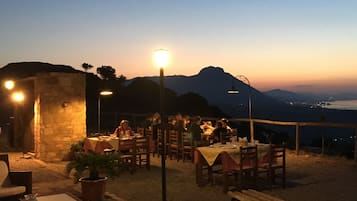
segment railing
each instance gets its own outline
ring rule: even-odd
[[[303,127],[313,126],[318,127],[327,127],[348,128],[355,129],[354,154],[354,159],[357,163],[357,122],[356,124],[350,123],[345,123],[323,122],[304,122],[282,121],[267,120],[261,119],[252,119],[253,123],[268,124],[272,125],[289,126],[294,126],[295,128],[295,150],[297,155],[299,154],[300,150],[300,128]],[[129,116],[134,118],[134,120],[137,118],[144,119],[152,114],[144,114],[122,113],[121,115]],[[231,119],[227,119],[231,122],[248,122],[249,124],[250,119],[248,118],[229,118]],[[211,117],[202,117],[202,120],[208,120],[215,121],[219,120],[219,118]],[[253,125],[253,131],[251,132],[254,132],[254,127]],[[117,119],[116,117],[116,121],[117,123]]]
[[[299,155],[300,148],[299,143],[300,145],[300,128],[306,126],[310,126],[329,127],[346,128],[350,128],[355,129],[355,136],[354,155],[354,159],[357,163],[357,124],[348,123],[344,123],[324,122],[288,122],[278,121],[268,120],[256,119],[252,119],[253,123],[257,123],[274,125],[289,126],[295,126],[295,150],[297,155]],[[233,119],[228,119],[232,122],[248,122],[251,120],[248,118],[231,118]]]

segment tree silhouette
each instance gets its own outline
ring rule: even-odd
[[[85,71],[86,72],[90,69],[94,67],[92,65],[87,63],[83,63],[82,66],[82,67]]]
[[[103,80],[115,80],[116,78],[115,69],[113,67],[109,66],[102,66],[97,68],[97,72]]]
[[[126,77],[124,75],[120,75],[117,79],[119,82],[120,83],[124,83],[126,81]]]

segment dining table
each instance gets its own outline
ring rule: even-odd
[[[221,164],[223,171],[228,171],[233,170],[239,167],[240,161],[240,145],[237,143],[227,143],[225,144],[217,143],[212,145],[203,147],[196,147],[194,154],[194,161],[196,168],[196,183],[200,186],[202,186],[211,181],[212,181],[212,169],[215,164]],[[257,145],[258,157],[258,162],[261,163],[268,161],[270,146],[269,144],[257,143],[249,143],[245,146],[253,146]],[[208,179],[203,181],[203,169],[207,169],[207,175]]]
[[[138,133],[134,133],[133,135],[127,135],[120,137],[120,138],[113,135],[107,136],[87,137],[84,142],[84,150],[86,154],[89,151],[93,151],[99,153],[104,153],[106,149],[107,150],[111,150],[118,151],[119,149],[119,140],[122,140],[131,139],[143,137],[143,135]]]
[[[118,150],[119,140],[120,139],[116,137],[106,136],[100,136],[96,137],[89,137],[85,139],[84,146],[84,150],[86,154],[89,151],[93,151],[99,153],[104,153],[104,150],[109,149],[111,149]]]

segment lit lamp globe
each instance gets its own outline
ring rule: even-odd
[[[15,92],[14,92],[11,97],[13,98],[11,99],[15,102],[20,103],[24,101],[25,97],[23,92],[19,91]]]
[[[101,91],[100,94],[102,96],[112,95],[114,93],[112,91],[104,90],[105,91]]]
[[[9,90],[12,90],[15,86],[15,82],[11,80],[8,80],[4,82],[4,87]]]
[[[154,52],[154,60],[155,62],[157,67],[162,68],[166,67],[169,61],[169,55],[168,50],[164,49],[159,49]]]

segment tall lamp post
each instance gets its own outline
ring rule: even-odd
[[[161,157],[162,171],[162,201],[166,201],[166,167],[165,163],[166,157],[166,146],[164,146],[166,141],[165,129],[164,110],[164,69],[167,65],[168,64],[169,56],[168,51],[164,49],[159,49],[154,52],[154,56],[155,62],[157,67],[160,68],[160,107],[161,125],[161,129],[163,137],[162,138],[163,152]]]
[[[101,127],[101,96],[108,96],[113,94],[113,92],[108,90],[104,90],[100,92],[98,98],[98,133],[100,133]]]
[[[17,117],[19,110],[18,105],[22,105],[25,99],[25,96],[23,91],[15,90],[15,86],[16,84],[14,80],[5,80],[3,84],[5,88],[9,91],[11,91],[10,98],[11,100],[14,104],[13,111],[13,115],[16,116],[16,119],[20,125],[21,126],[16,128],[22,128],[23,125],[21,119]],[[9,140],[11,145],[15,146],[15,129],[16,131],[14,121],[15,121],[14,117],[10,118],[10,130],[9,132],[10,136]],[[22,146],[24,146],[24,140],[23,138]],[[23,133],[22,130],[21,133]]]
[[[254,129],[252,117],[252,102],[251,98],[252,92],[252,88],[249,80],[246,76],[242,75],[238,75],[234,77],[237,77],[238,79],[242,79],[246,81],[249,87],[248,107],[249,116],[250,134],[251,141],[253,144],[254,140]],[[228,94],[238,94],[239,92],[234,85],[234,83],[232,83],[232,88],[228,90],[227,91]]]

